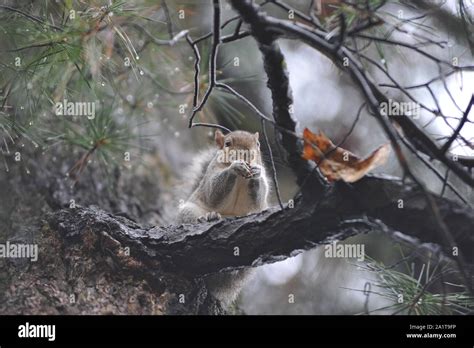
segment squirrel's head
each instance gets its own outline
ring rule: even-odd
[[[226,164],[238,160],[243,160],[249,164],[261,164],[261,159],[259,137],[259,132],[251,133],[244,131],[237,131],[231,132],[225,135],[219,130],[216,130],[215,135],[215,141],[218,148],[223,152]]]

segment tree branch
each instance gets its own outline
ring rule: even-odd
[[[89,231],[102,236],[103,244],[114,245],[121,244],[114,249],[117,254],[123,254],[123,248],[129,247],[131,256],[151,267],[161,266],[165,270],[192,277],[198,277],[209,273],[249,266],[256,266],[282,260],[319,245],[343,240],[351,236],[372,231],[380,231],[413,244],[426,243],[429,248],[434,243],[440,245],[445,255],[454,259],[452,249],[437,235],[437,221],[431,217],[431,211],[422,191],[414,186],[407,185],[397,180],[378,177],[366,177],[352,186],[340,182],[330,188],[326,195],[310,201],[297,198],[294,207],[281,210],[274,208],[255,214],[243,217],[226,219],[219,222],[148,228],[143,227],[126,218],[114,216],[95,207],[58,210],[47,218],[52,229],[58,231],[68,243],[83,243]],[[474,225],[474,212],[465,206],[436,196],[440,212],[449,228],[456,232],[456,243],[471,265],[474,261],[474,237],[470,228]],[[239,247],[239,256],[235,256],[235,247]],[[403,208],[399,208],[400,199],[403,203]]]
[[[193,122],[194,118],[198,112],[200,112],[206,103],[207,99],[209,98],[216,83],[216,75],[217,59],[218,49],[221,42],[221,30],[220,25],[221,17],[220,0],[213,0],[213,12],[214,10],[213,19],[213,37],[212,44],[209,61],[209,84],[207,89],[201,101],[198,105],[193,105],[193,109],[190,117],[188,127],[191,128],[200,125]],[[196,53],[196,44],[192,42],[192,46]],[[195,95],[194,102],[198,101],[197,100]],[[200,73],[196,69],[196,74]],[[196,65],[200,63],[197,61]],[[195,93],[199,91],[196,89]],[[197,79],[195,76],[195,81]]]
[[[264,69],[268,78],[267,85],[271,92],[273,109],[273,117],[275,121],[277,129],[285,129],[294,133],[296,129],[296,122],[292,117],[290,112],[293,102],[289,82],[288,73],[285,67],[285,61],[279,46],[275,41],[277,37],[274,33],[269,31],[262,15],[255,4],[236,0],[231,1],[232,5],[241,16],[242,19],[249,24],[253,35],[258,44],[263,57]],[[308,175],[312,172],[308,163],[301,158],[299,148],[298,139],[287,132],[279,132],[279,141],[287,151],[287,161],[290,166],[296,175],[298,184],[301,185],[306,179]],[[314,188],[321,188],[315,185]]]
[[[340,47],[328,41],[322,36],[317,34],[312,28],[299,23],[295,23],[270,17],[260,13],[255,5],[248,1],[232,1],[233,6],[241,13],[242,18],[253,24],[252,31],[256,40],[264,44],[266,40],[271,43],[278,37],[284,37],[292,39],[298,38],[323,54],[343,70],[347,71],[353,80],[360,88],[370,107],[378,117],[379,121],[385,123],[385,119],[380,113],[379,107],[384,103],[388,103],[388,99],[385,95],[372,80],[364,70],[360,63],[356,61],[349,50],[344,47]],[[397,123],[415,148],[433,158],[437,159],[445,165],[463,181],[470,186],[474,186],[474,180],[460,164],[464,164],[462,160],[454,161],[447,157],[434,141],[407,115],[402,117],[389,115],[390,121]],[[348,66],[343,66],[342,62],[346,59],[350,59]]]

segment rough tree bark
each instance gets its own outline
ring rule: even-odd
[[[260,213],[238,218],[231,218],[212,223],[190,224],[144,228],[128,219],[111,215],[97,208],[84,208],[64,209],[51,214],[48,219],[51,228],[59,232],[60,236],[69,243],[85,243],[86,232],[90,231],[111,241],[115,248],[116,257],[122,256],[124,247],[130,247],[130,255],[152,269],[158,265],[162,270],[189,277],[199,277],[210,273],[279,261],[319,245],[343,240],[351,236],[372,231],[379,231],[415,244],[424,243],[437,243],[446,255],[453,257],[452,252],[438,236],[436,219],[430,219],[430,210],[422,192],[413,186],[394,179],[374,177],[367,177],[352,186],[337,182],[323,197],[316,197],[311,201],[298,197],[291,208],[287,206],[284,210],[273,208]],[[474,212],[466,207],[443,198],[437,198],[437,203],[448,226],[455,231],[459,248],[464,251],[470,263],[474,262],[474,256],[470,251],[474,250],[474,237],[471,230],[474,223]],[[239,247],[239,256],[234,255],[234,247]],[[403,208],[399,208],[400,199],[403,203]]]

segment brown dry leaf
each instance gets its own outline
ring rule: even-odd
[[[321,130],[318,135],[313,133],[306,127],[303,133],[304,144],[303,158],[314,161],[319,167],[323,175],[331,182],[341,180],[351,183],[359,180],[370,171],[379,166],[385,163],[390,152],[390,145],[386,144],[381,146],[374,151],[366,158],[362,159],[349,151],[335,146],[327,136]]]

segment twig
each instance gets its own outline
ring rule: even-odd
[[[272,177],[274,185],[277,198],[281,209],[284,209],[281,198],[278,182],[276,172],[275,164],[274,162],[272,150],[269,142],[265,125],[265,121],[262,117],[261,122],[261,126],[264,138],[264,140],[270,159],[272,173]]]
[[[197,44],[213,36],[213,31],[201,36],[193,41],[193,44]],[[220,28],[223,29],[229,24],[235,21],[240,19],[240,16],[237,15],[227,20],[222,24]]]
[[[173,33],[173,29],[172,20],[170,14],[169,9],[165,0],[161,0],[161,4],[165,15],[167,24],[167,28],[170,40],[172,40],[174,35]]]
[[[226,133],[228,133],[232,131],[224,126],[218,124],[204,123],[193,123],[193,127],[203,127],[214,128],[222,130]]]
[[[306,15],[306,14],[298,10],[279,0],[270,0],[269,2],[289,12],[290,11],[294,11],[292,12],[296,15],[295,16],[305,21],[310,23],[321,32],[321,33],[325,31],[324,27],[322,26],[315,16],[310,13],[310,15]],[[310,10],[311,12],[312,7],[311,5]]]
[[[474,104],[474,94],[473,94],[463,115],[456,129],[452,135],[449,139],[443,146],[441,149],[441,152],[446,153],[449,149],[454,141],[455,141],[467,120],[472,107]]]
[[[446,189],[449,178],[449,169],[447,169],[446,172],[443,183],[442,189],[440,195],[442,197],[443,197]]]
[[[190,44],[193,50],[195,57],[195,63],[194,67],[195,71],[194,76],[194,86],[193,105],[193,109],[197,108],[198,103],[199,93],[199,84],[200,66],[200,62],[201,58],[199,50],[196,44],[194,44],[189,34],[187,34],[186,37],[187,42]]]
[[[408,140],[401,136],[400,139],[409,150],[426,166],[442,181],[444,181],[444,179],[441,173],[428,161],[421,155],[418,152],[411,144]],[[453,193],[464,203],[470,205],[467,199],[463,197],[457,189],[448,181],[446,181],[446,186],[450,188]]]
[[[157,45],[164,45],[173,46],[177,43],[189,33],[189,30],[183,30],[178,33],[172,37],[168,40],[159,39],[154,36],[145,28],[139,24],[135,23],[131,22],[133,23],[126,23],[126,25],[129,25],[134,27],[138,29],[150,38],[151,42],[152,42]]]
[[[220,15],[221,11],[220,6],[220,0],[213,0],[214,17],[213,26],[213,38],[211,50],[210,54],[209,77],[209,83],[208,88],[205,93],[201,101],[197,106],[193,108],[191,116],[189,120],[188,128],[190,128],[194,126],[193,122],[194,118],[199,111],[201,111],[210,95],[216,83],[216,75],[217,57],[218,49],[220,42]],[[192,46],[195,47],[195,45]]]
[[[228,85],[220,82],[217,82],[215,86],[215,87],[222,88],[226,90],[237,97],[237,98],[241,100],[246,104],[261,118],[269,122],[274,123],[274,121],[265,115],[252,103],[245,97],[234,89]]]

